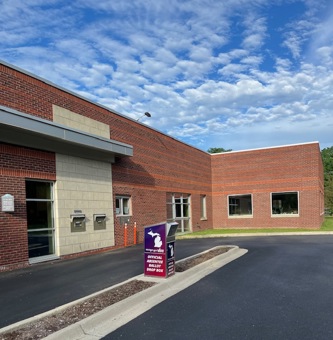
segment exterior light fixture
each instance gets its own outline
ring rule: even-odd
[[[145,112],[142,116],[137,119],[138,122],[141,118],[145,116],[149,118],[151,117],[151,114],[149,112]]]

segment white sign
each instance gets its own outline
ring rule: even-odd
[[[9,194],[5,194],[5,195],[1,197],[1,201],[2,211],[5,212],[14,212],[14,196],[13,196]]]

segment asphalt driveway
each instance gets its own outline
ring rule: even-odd
[[[333,236],[290,236],[219,239],[222,243],[236,244],[249,250],[246,255],[220,269],[193,285],[158,305],[109,335],[106,339],[228,339],[251,339],[255,340],[266,339],[333,339]],[[201,244],[199,240],[191,240],[192,246]]]

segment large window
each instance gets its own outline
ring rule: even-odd
[[[248,216],[252,216],[252,196],[251,194],[248,194],[244,195],[234,195],[228,196],[229,217]]]
[[[191,231],[190,218],[190,195],[181,193],[167,193],[167,222],[176,222],[179,224],[178,227],[177,232],[186,232]]]
[[[291,215],[298,215],[299,211],[298,204],[298,192],[283,192],[281,193],[272,193],[271,195],[272,207],[272,215],[280,216]]]
[[[131,215],[131,206],[130,197],[128,196],[118,196],[117,194],[116,199],[116,215],[119,216],[127,216]]]

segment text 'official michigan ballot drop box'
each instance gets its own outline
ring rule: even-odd
[[[144,232],[144,245],[145,249],[144,256],[144,275],[148,276],[162,277],[167,278],[175,273],[175,235],[179,224],[175,222],[169,223],[165,223],[167,222],[145,227]]]

